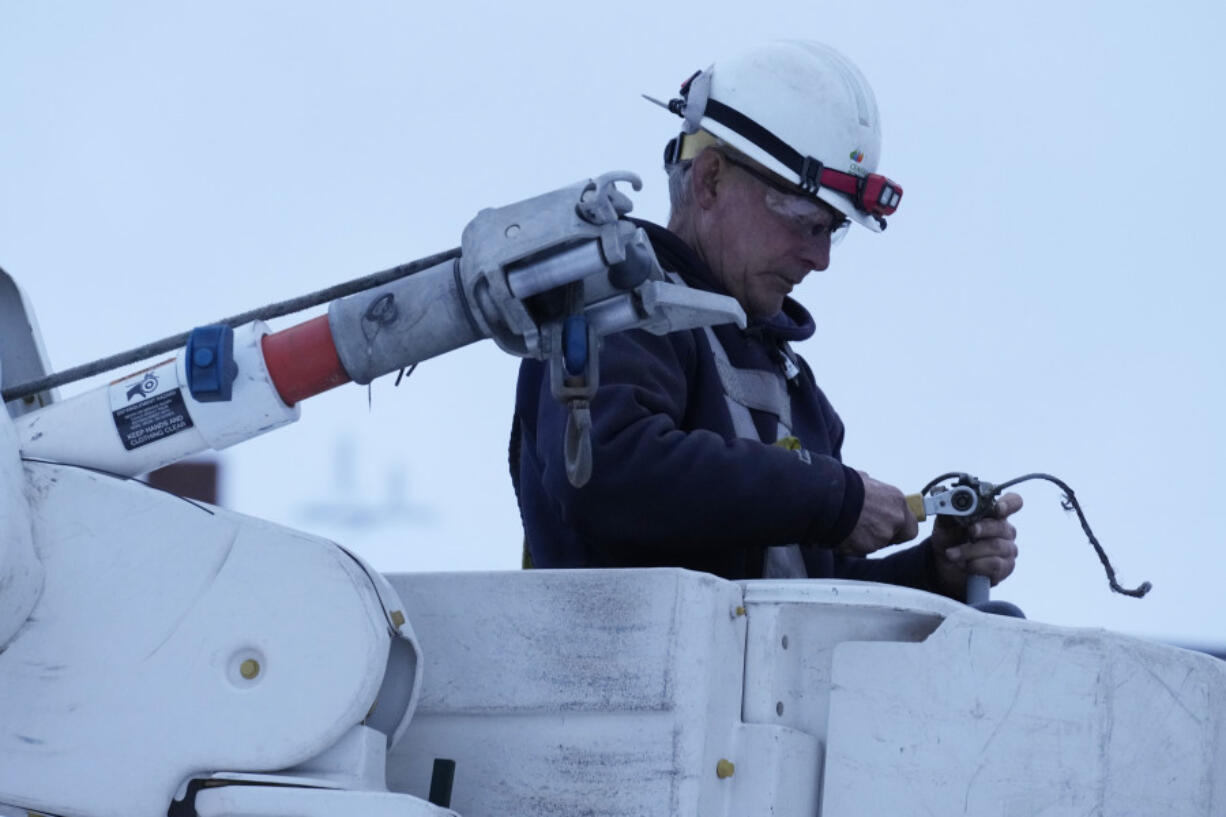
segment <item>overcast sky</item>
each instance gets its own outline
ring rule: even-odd
[[[800,346],[848,427],[845,461],[911,493],[940,472],[964,469],[996,483],[1030,471],[1048,471],[1071,483],[1126,586],[1150,579],[1156,589],[1142,602],[1112,594],[1075,518],[1060,509],[1059,491],[1043,482],[1023,485],[1018,572],[994,594],[1018,603],[1034,620],[1226,645],[1223,388],[1223,267],[1215,245],[1223,215],[1223,5],[1219,2],[983,2],[597,3],[0,2],[0,262],[32,299],[53,367],[60,369],[457,245],[464,225],[481,208],[511,203],[616,168],[644,175],[635,214],[662,221],[667,215],[660,152],[679,121],[640,99],[641,91],[666,99],[691,72],[751,43],[788,35],[824,40],[857,62],[875,89],[885,130],[882,171],[905,187],[904,203],[884,235],[855,232],[837,249],[830,271],[814,275],[794,293],[815,313],[818,335]],[[512,569],[518,565],[522,535],[505,462],[517,362],[486,342],[424,364],[402,385],[348,386],[304,404],[300,423],[222,452],[224,505],[346,542],[383,570]]]

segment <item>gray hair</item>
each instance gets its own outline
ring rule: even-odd
[[[694,197],[691,184],[692,159],[685,159],[665,166],[665,170],[668,177],[668,185],[671,213],[675,215],[682,213],[692,204]]]

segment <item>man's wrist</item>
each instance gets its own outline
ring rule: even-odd
[[[855,528],[864,505],[865,493],[863,481],[859,473],[854,469],[843,465],[844,489],[839,511],[834,524],[824,538],[826,543],[832,546],[845,540]]]

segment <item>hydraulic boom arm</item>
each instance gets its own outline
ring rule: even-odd
[[[350,381],[365,384],[377,377],[488,337],[512,355],[550,361],[555,397],[568,403],[572,417],[566,446],[569,476],[579,486],[591,475],[588,404],[597,389],[600,338],[634,327],[657,333],[733,321],[744,326],[744,314],[733,299],[686,288],[666,280],[644,231],[623,217],[633,206],[615,184],[621,180],[640,188],[636,175],[617,171],[508,206],[481,211],[463,231],[461,256],[389,283],[331,302],[328,314],[273,334],[259,320],[239,327],[212,326],[195,329],[181,354],[100,388],[17,418],[20,449],[25,457],[84,465],[123,475],[141,474],[209,448],[220,449],[298,419],[300,400]]]

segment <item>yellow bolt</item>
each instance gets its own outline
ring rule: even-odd
[[[390,612],[390,616],[393,626],[397,629],[403,626],[406,620],[405,616],[402,611],[397,610]]]
[[[719,779],[726,779],[732,777],[735,771],[735,764],[727,759],[720,759],[717,764],[716,769],[716,774]]]
[[[244,679],[251,680],[255,678],[260,673],[260,667],[259,662],[254,659],[245,659],[240,666],[240,674]]]
[[[736,606],[735,612],[738,617],[746,615],[746,608],[743,606]]]

